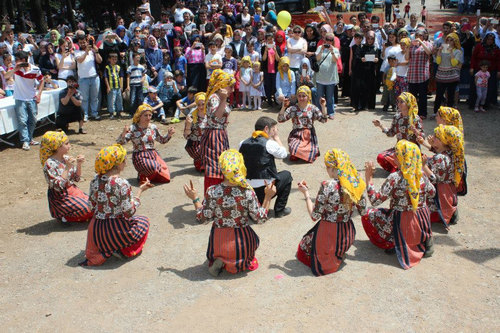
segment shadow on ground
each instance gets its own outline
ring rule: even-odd
[[[223,270],[218,277],[212,277],[208,272],[208,259],[204,263],[181,270],[174,268],[164,267],[162,266],[157,268],[160,277],[162,273],[173,273],[182,278],[193,282],[211,280],[232,280],[242,278],[247,276],[248,272],[242,272],[235,274],[231,274]]]
[[[54,219],[51,219],[25,228],[17,229],[17,233],[23,233],[27,235],[34,236],[43,236],[48,235],[54,232],[66,232],[79,231],[86,230],[88,226],[88,222],[68,222],[63,224],[59,222]]]

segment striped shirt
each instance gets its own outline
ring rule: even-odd
[[[143,85],[141,81],[144,74],[145,76],[146,70],[143,65],[138,64],[140,65],[134,66],[136,65],[132,65],[127,68],[127,73],[130,77],[130,86],[136,86]]]
[[[13,96],[15,100],[29,101],[34,99],[36,94],[36,88],[35,80],[40,81],[43,79],[43,75],[38,67],[31,65],[28,71],[22,68],[14,72],[14,91]]]
[[[123,77],[123,72],[121,71],[121,67],[118,65],[107,65],[105,69],[105,71],[104,75],[109,84],[111,90],[112,89],[119,89],[120,87],[120,77]]]

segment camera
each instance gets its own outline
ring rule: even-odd
[[[75,89],[79,88],[79,84],[75,82],[75,83],[68,84],[68,88]]]
[[[329,44],[324,44],[324,48],[329,48],[332,46]]]

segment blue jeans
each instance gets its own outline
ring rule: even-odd
[[[20,100],[15,100],[15,109],[17,118],[19,125],[19,133],[20,141],[29,143],[32,141],[37,119],[37,105],[35,100],[30,100],[26,101]]]
[[[336,84],[322,85],[324,84],[317,83],[317,98],[318,102],[323,97],[325,97],[327,104],[327,111],[328,115],[332,115],[335,114],[334,103],[334,93]]]
[[[98,116],[98,103],[100,84],[100,80],[98,76],[94,76],[96,77],[80,78],[78,82],[79,84],[79,90],[82,96],[82,106],[84,113],[85,117],[89,117],[89,104],[90,106],[90,116],[94,117]]]
[[[137,108],[142,104],[143,100],[143,88],[142,84],[140,85],[131,85],[130,88],[130,102],[132,110],[129,113],[134,114]]]
[[[110,89],[109,93],[107,95],[108,112],[112,115],[116,112],[119,113],[124,110],[123,109],[123,103],[121,89],[119,88],[115,88],[117,89]]]

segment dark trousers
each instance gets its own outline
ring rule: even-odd
[[[342,90],[342,97],[349,97],[351,93],[351,78],[348,72],[345,69],[342,75],[343,79]]]
[[[421,116],[427,117],[427,94],[428,80],[420,83],[409,83],[409,92],[415,96],[417,100],[418,108],[418,115]]]
[[[450,107],[454,107],[454,101],[455,93],[458,82],[458,81],[455,82],[449,82],[445,83],[441,82],[436,82],[436,96],[434,106],[434,113],[438,113],[437,112],[439,108],[442,104],[444,99],[444,96],[443,96],[446,91],[447,95],[447,104],[446,106]]]
[[[274,95],[276,92],[276,73],[270,73],[264,72],[264,87],[266,96],[266,100],[269,105],[273,99]]]
[[[288,199],[290,192],[293,179],[289,171],[284,170],[278,173],[275,183],[277,192],[276,195],[276,199],[274,207],[274,212],[279,212],[285,209]],[[260,187],[254,189],[260,204],[262,204],[265,196],[264,187]]]
[[[375,109],[376,95],[376,75],[373,73],[366,73],[362,76],[361,80],[360,101],[360,107],[363,109],[367,108],[370,109]]]

